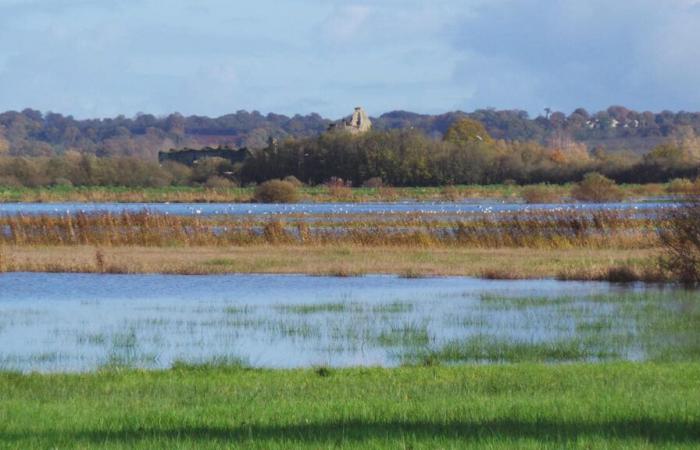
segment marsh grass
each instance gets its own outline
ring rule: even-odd
[[[428,325],[421,321],[411,321],[392,325],[387,329],[380,332],[376,338],[376,343],[382,347],[423,347],[429,345],[434,339],[429,332]]]
[[[414,269],[407,269],[399,274],[400,279],[401,278],[410,279],[416,279],[425,278],[428,276]]]
[[[489,308],[504,309],[512,309],[532,307],[549,307],[570,304],[576,301],[576,298],[571,296],[544,297],[532,296],[525,297],[517,296],[506,296],[487,292],[480,294],[479,299],[482,305]]]
[[[98,345],[99,346],[105,345],[107,338],[104,333],[89,333],[85,334],[79,334],[76,338],[77,343],[82,344]]]
[[[254,312],[256,308],[251,305],[244,305],[242,306],[229,306],[224,308],[224,313],[233,315],[250,314]]]
[[[547,297],[525,297],[484,294],[478,297],[477,309],[467,316],[446,318],[445,325],[463,327],[467,335],[446,341],[434,341],[427,345],[416,345],[408,349],[400,356],[405,364],[432,365],[443,363],[487,363],[603,361],[625,359],[637,359],[659,361],[691,361],[700,356],[700,292],[651,290],[638,292],[631,291],[617,294]],[[503,323],[495,319],[493,313],[504,314],[511,319]]]
[[[57,216],[40,215],[36,216],[13,215],[0,217],[0,243],[7,245],[92,245],[100,247],[129,246],[168,247],[172,246],[295,245],[363,246],[367,247],[392,246],[415,248],[447,247],[488,248],[649,248],[658,244],[656,229],[664,224],[651,217],[640,216],[633,210],[611,211],[590,211],[563,210],[559,211],[528,211],[498,214],[474,213],[457,217],[419,214],[384,216],[351,216],[339,221],[332,214],[302,219],[293,215],[273,218],[174,216],[142,212],[104,213]],[[226,265],[225,260],[211,262]]]
[[[303,314],[333,313],[341,313],[357,311],[361,311],[361,306],[356,304],[342,303],[324,303],[320,304],[285,305],[279,305],[274,308],[281,313],[305,315]]]
[[[531,362],[569,362],[599,360],[621,356],[598,350],[588,349],[579,339],[571,339],[543,342],[520,342],[487,335],[477,335],[465,339],[450,341],[435,350],[425,352],[409,353],[404,356],[407,363],[416,363],[423,364],[427,361],[440,361],[446,363],[508,363]]]
[[[160,348],[182,348],[182,361],[200,364],[233,354],[256,364],[256,355],[238,344],[252,338],[258,340],[267,353],[279,348],[293,348],[300,354],[279,353],[279,361],[295,364],[299,361],[321,361],[330,366],[365,360],[364,354],[372,355],[371,364],[439,365],[467,363],[483,364],[527,362],[561,363],[630,360],[666,362],[697,361],[700,356],[700,292],[672,289],[631,287],[610,293],[590,295],[585,293],[554,296],[542,296],[454,291],[440,300],[418,299],[366,303],[352,295],[346,295],[325,303],[279,304],[196,305],[183,309],[147,310],[147,314],[120,322],[120,329],[95,327],[88,332],[62,327],[51,331],[50,339],[67,341],[67,351],[56,360],[31,359],[33,354],[0,354],[3,368],[43,368],[47,370],[67,364],[94,364],[80,363],[83,351],[104,368],[164,367],[170,360],[159,361]],[[0,317],[0,328],[32,326],[46,319],[41,310],[23,308],[4,312]]]
[[[405,313],[410,312],[414,310],[414,306],[412,303],[400,301],[396,301],[388,303],[383,303],[372,307],[372,312],[380,314],[394,314]]]

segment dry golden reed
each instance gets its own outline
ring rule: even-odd
[[[273,218],[226,216],[205,217],[197,216],[175,216],[139,212],[81,214],[60,216],[40,215],[17,215],[0,217],[0,245],[92,245],[98,247],[131,246],[158,247],[178,246],[265,245],[347,245],[370,246],[497,248],[504,247],[554,248],[649,248],[658,244],[656,229],[661,225],[654,218],[641,216],[633,211],[535,211],[499,214],[477,213],[458,217],[414,214],[387,216],[346,216],[341,219],[337,216],[289,216]]]

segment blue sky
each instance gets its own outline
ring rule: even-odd
[[[244,1],[201,0],[0,0],[0,110],[32,108],[86,118],[145,112],[161,115],[176,111],[186,114],[219,115],[243,109],[289,114],[317,112],[331,118],[343,116],[361,104],[373,115],[396,109],[433,113],[489,107],[524,109],[535,115],[547,106],[568,112],[580,106],[595,111],[617,103],[640,110],[700,110],[700,0],[403,0],[342,1],[328,0],[266,0]]]

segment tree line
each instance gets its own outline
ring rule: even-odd
[[[700,164],[700,139],[694,138],[670,140],[643,155],[607,152],[601,148],[591,152],[583,144],[572,141],[563,141],[555,145],[543,145],[534,141],[509,141],[493,138],[480,122],[469,119],[458,119],[446,132],[442,140],[434,139],[417,130],[376,131],[358,136],[341,133],[327,133],[313,138],[291,139],[281,144],[253,152],[253,156],[242,166],[240,177],[246,182],[259,182],[269,179],[293,176],[306,183],[317,184],[340,177],[353,186],[360,186],[373,179],[380,179],[391,186],[421,186],[459,184],[531,183],[563,183],[581,180],[586,173],[599,172],[618,182],[633,183],[664,182],[676,178],[696,178]]]
[[[158,152],[175,148],[225,145],[257,149],[264,148],[271,137],[279,140],[311,138],[324,132],[332,121],[317,114],[287,116],[279,114],[241,111],[214,118],[194,115],[186,116],[176,113],[161,117],[148,114],[139,114],[134,117],[119,116],[114,118],[80,120],[68,115],[27,109],[0,113],[0,156],[57,157],[71,151],[103,157],[133,156],[154,160]],[[646,152],[667,139],[679,139],[700,134],[700,113],[662,111],[658,113],[634,111],[620,106],[614,106],[602,111],[592,113],[580,108],[569,114],[553,111],[531,118],[526,111],[483,109],[468,113],[459,111],[436,115],[425,115],[402,111],[393,111],[372,119],[376,131],[416,130],[435,140],[442,139],[453,122],[463,117],[480,121],[495,140],[532,142],[551,147],[570,141],[582,143],[592,150],[599,147],[611,150],[627,150],[639,153]]]
[[[591,151],[583,144],[566,139],[546,146],[535,141],[510,141],[494,138],[480,122],[462,117],[449,126],[440,140],[415,129],[376,130],[360,135],[338,132],[322,133],[317,136],[285,139],[256,150],[243,163],[233,164],[221,158],[204,159],[192,167],[170,162],[162,164],[132,156],[98,157],[72,150],[60,155],[36,157],[0,156],[0,185],[37,187],[50,185],[156,187],[175,185],[202,185],[212,187],[255,184],[268,180],[294,177],[304,183],[315,185],[332,182],[350,185],[433,186],[438,185],[516,183],[521,184],[578,182],[588,173],[599,172],[620,183],[664,182],[677,178],[697,178],[700,165],[700,140],[692,136],[669,140],[643,155],[597,150]]]

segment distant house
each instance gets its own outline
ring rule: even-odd
[[[200,160],[208,158],[222,158],[228,160],[232,163],[239,163],[244,161],[250,154],[247,148],[233,149],[225,147],[214,148],[208,147],[200,149],[186,149],[172,150],[165,152],[159,152],[158,157],[159,163],[170,161],[175,162],[189,166],[195,166]]]

